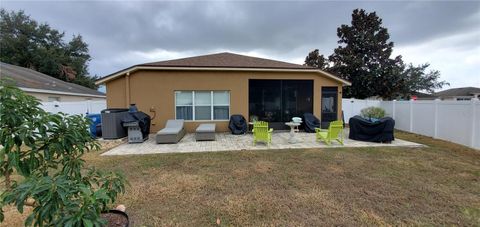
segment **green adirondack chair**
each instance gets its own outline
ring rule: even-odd
[[[256,121],[255,123],[254,121],[252,133],[253,133],[253,144],[256,145],[256,141],[257,142],[261,141],[267,143],[268,146],[271,142],[271,137],[273,130],[274,129],[269,129],[268,124],[268,122],[260,121]]]
[[[331,145],[331,141],[334,140],[338,141],[341,145],[344,145],[343,140],[344,135],[343,134],[343,122],[341,121],[334,121],[330,122],[328,130],[317,128],[315,128],[316,134],[316,139],[317,141],[321,140],[324,141],[327,145]]]

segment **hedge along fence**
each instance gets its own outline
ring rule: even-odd
[[[419,101],[386,101],[370,100],[344,99],[342,103],[346,122],[352,116],[360,114],[361,109],[371,106],[380,107],[386,110],[387,115],[395,119],[395,128],[401,130],[445,140],[464,145],[480,150],[480,102],[477,98],[469,101],[443,101],[439,100]]]

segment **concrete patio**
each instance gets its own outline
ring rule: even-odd
[[[122,144],[102,154],[103,155],[124,155],[145,154],[168,153],[208,152],[221,151],[267,150],[296,149],[321,148],[342,147],[377,147],[386,146],[390,147],[394,146],[403,147],[421,147],[425,145],[398,139],[389,144],[383,143],[377,143],[357,141],[348,139],[348,129],[345,129],[345,137],[344,146],[336,142],[329,146],[321,142],[316,142],[314,133],[308,133],[300,132],[295,134],[299,142],[291,145],[288,141],[290,137],[289,132],[274,132],[272,136],[272,142],[270,146],[262,143],[253,144],[252,134],[238,135],[233,135],[229,133],[216,133],[216,141],[195,141],[195,134],[187,134],[178,144],[155,144],[155,135],[151,134],[149,139],[143,143],[137,144]]]

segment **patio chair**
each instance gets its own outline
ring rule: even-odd
[[[321,140],[325,142],[327,145],[331,145],[331,141],[334,140],[338,141],[341,145],[344,145],[343,140],[343,122],[341,121],[331,121],[329,125],[328,130],[325,129],[315,128],[316,134],[316,139],[317,141]]]
[[[184,127],[184,120],[168,120],[165,127],[161,130],[157,132],[156,137],[156,142],[157,144],[170,143],[177,143],[185,136],[186,132],[185,128]]]
[[[253,133],[253,144],[256,145],[256,143],[260,141],[265,142],[268,146],[271,142],[271,137],[273,130],[274,129],[269,129],[268,124],[268,122],[260,121],[256,121],[255,123],[254,121],[252,133]]]

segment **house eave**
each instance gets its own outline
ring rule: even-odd
[[[67,92],[58,91],[42,89],[36,89],[30,88],[20,87],[18,88],[26,92],[39,93],[51,94],[66,95],[74,96],[91,97],[102,98],[106,98],[106,96],[104,95],[97,95],[81,93]]]
[[[124,76],[128,73],[131,73],[140,70],[152,70],[175,71],[246,71],[269,72],[315,72],[323,75],[336,81],[341,82],[343,86],[351,86],[350,82],[342,79],[327,72],[321,70],[315,69],[281,69],[259,68],[228,68],[206,67],[167,67],[145,66],[135,66],[128,68],[100,79],[95,82],[96,85],[100,85],[119,77]]]

